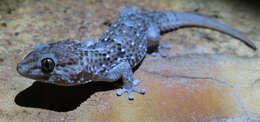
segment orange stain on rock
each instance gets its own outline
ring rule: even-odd
[[[209,80],[175,79],[158,77],[151,74],[144,73],[140,72],[139,77],[143,84],[138,87],[146,87],[148,92],[144,95],[135,94],[135,100],[129,101],[126,94],[121,97],[114,98],[109,100],[109,106],[104,110],[105,115],[95,115],[96,119],[106,120],[113,121],[157,121],[161,120],[190,121],[198,121],[217,120],[234,116],[240,114],[241,108],[238,102],[235,98],[233,89],[228,86],[219,83],[215,81]],[[146,77],[140,77],[146,74]]]

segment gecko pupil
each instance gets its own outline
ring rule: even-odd
[[[50,58],[44,58],[43,60],[42,58],[41,64],[41,68],[43,72],[47,72],[48,73],[53,71],[55,65],[54,61]]]

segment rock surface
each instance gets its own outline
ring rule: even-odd
[[[140,88],[147,88],[147,94],[143,95],[135,94],[135,101],[129,101],[126,94],[118,98],[115,93],[121,81],[113,83],[90,83],[85,85],[69,87],[58,86],[36,82],[18,75],[16,71],[16,64],[21,59],[39,43],[44,43],[67,39],[76,40],[83,40],[87,38],[92,38],[96,39],[106,31],[107,27],[104,23],[109,23],[115,21],[118,17],[120,8],[135,6],[140,9],[153,10],[171,10],[197,12],[214,18],[229,25],[244,34],[255,42],[258,48],[260,48],[260,18],[258,15],[259,8],[254,3],[231,0],[230,1],[220,0],[216,1],[198,0],[143,0],[142,2],[135,0],[129,1],[117,0],[78,0],[77,2],[48,0],[46,1],[35,1],[31,0],[21,1],[19,0],[13,1],[4,0],[0,2],[0,85],[0,121],[98,121],[214,121],[260,121],[260,60],[258,52],[252,50],[238,40],[221,33],[207,29],[195,28],[185,28],[166,34],[162,36],[162,42],[170,45],[174,48],[167,51],[169,58],[153,57],[147,55],[141,66],[135,72],[135,79],[141,80]]]

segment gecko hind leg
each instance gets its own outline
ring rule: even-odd
[[[157,47],[159,53],[162,57],[166,57],[168,56],[163,49],[171,49],[171,46],[166,44],[161,44],[160,41],[160,30],[158,26],[159,25],[154,24],[156,25],[151,25],[148,29],[147,33],[148,47]],[[156,53],[158,52],[152,52],[151,54],[152,56],[156,56]]]

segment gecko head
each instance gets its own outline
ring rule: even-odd
[[[64,85],[71,84],[75,81],[79,79],[77,76],[81,73],[83,68],[80,64],[80,60],[79,59],[80,57],[75,54],[77,51],[77,47],[80,43],[69,41],[59,41],[59,42],[47,44],[41,44],[39,45],[22,60],[17,64],[17,70],[19,74],[25,77],[33,79],[40,81],[57,84]]]

